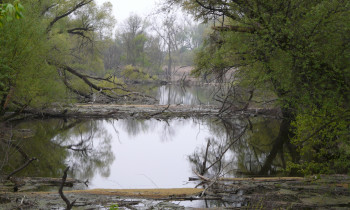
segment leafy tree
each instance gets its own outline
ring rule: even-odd
[[[269,0],[257,1],[252,0],[244,1],[236,1],[216,0],[212,1],[194,0],[167,0],[168,3],[179,4],[197,18],[207,22],[221,20],[220,26],[213,26],[214,31],[208,39],[196,58],[197,68],[195,72],[197,75],[212,74],[222,78],[229,71],[235,69],[235,84],[239,81],[240,85],[250,88],[262,88],[272,90],[278,97],[278,103],[282,109],[283,121],[277,139],[282,138],[293,139],[293,143],[299,148],[302,155],[302,161],[290,165],[290,169],[297,169],[301,172],[306,173],[335,172],[348,172],[350,156],[345,148],[349,148],[349,123],[350,118],[349,105],[349,64],[350,49],[349,42],[350,36],[348,32],[350,27],[350,2],[341,0],[327,0],[315,1],[287,0],[273,1]]]
[[[144,47],[147,39],[145,34],[145,30],[147,26],[139,15],[132,15],[124,22],[121,32],[120,30],[119,38],[121,41],[124,48],[124,55],[125,63],[128,64],[135,66],[140,63],[142,64],[142,61],[144,57]]]
[[[13,20],[14,18],[19,19],[23,17],[23,15],[22,13],[24,9],[23,5],[21,4],[19,0],[17,0],[12,3],[14,4],[8,3],[6,3],[0,4],[0,27],[4,26],[3,25],[3,22],[6,21],[8,22]]]
[[[24,2],[26,18],[22,21],[3,22],[0,39],[1,46],[0,51],[1,56],[0,63],[0,117],[9,109],[20,112],[27,107],[40,107],[47,106],[54,102],[67,102],[67,96],[74,95],[70,98],[86,101],[94,100],[94,94],[99,93],[109,100],[115,100],[118,96],[117,90],[127,91],[123,86],[110,78],[104,78],[105,74],[103,56],[100,52],[110,38],[115,19],[110,15],[112,5],[108,2],[99,7],[91,0],[59,1],[55,0],[29,1]],[[22,7],[18,2],[13,5],[17,9],[15,13],[10,9],[8,15],[21,15]],[[109,83],[105,86],[99,85]]]
[[[44,105],[55,100],[60,101],[62,94],[62,87],[57,80],[57,74],[55,70],[47,64],[46,59],[48,53],[50,49],[46,42],[45,29],[36,23],[41,21],[35,10],[26,4],[26,18],[19,21],[5,22],[0,32],[0,46],[1,44],[0,52],[1,56],[0,63],[0,85],[1,115],[5,112],[10,105],[14,108],[22,109],[30,104],[34,106]]]
[[[162,66],[164,62],[164,53],[162,49],[162,47],[163,47],[161,38],[159,36],[147,34],[147,41],[145,47],[145,53],[147,57],[148,65],[144,67],[147,68],[147,72],[151,73],[152,74],[158,74],[161,72]]]

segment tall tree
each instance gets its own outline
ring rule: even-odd
[[[162,18],[163,20],[160,26],[154,26],[153,28],[157,33],[159,37],[161,37],[164,44],[164,46],[167,56],[167,65],[165,73],[167,80],[170,80],[173,64],[174,63],[173,56],[173,52],[177,51],[179,48],[179,43],[178,45],[179,40],[179,36],[180,28],[178,23],[177,22],[177,18],[175,14],[171,13],[169,13]]]
[[[255,88],[270,88],[278,97],[278,103],[282,110],[284,120],[278,138],[289,138],[299,147],[302,157],[309,161],[290,165],[291,168],[296,168],[305,173],[322,172],[348,172],[350,159],[349,148],[349,123],[350,118],[349,105],[350,88],[349,77],[350,36],[348,32],[350,28],[350,2],[341,0],[326,0],[314,1],[292,0],[265,0],[261,1],[251,0],[244,1],[218,0],[168,0],[167,4],[178,4],[191,13],[197,18],[206,21],[217,21],[218,17],[223,20],[221,24],[213,27],[213,32],[197,57],[197,74],[212,74],[222,77],[230,70],[237,67],[235,77],[243,85]]]
[[[119,39],[120,39],[124,48],[125,56],[125,60],[126,64],[130,64],[136,66],[139,62],[143,63],[142,62],[144,55],[144,47],[147,39],[146,37],[145,30],[147,26],[144,21],[140,16],[136,15],[131,15],[124,23],[121,30],[119,35]]]

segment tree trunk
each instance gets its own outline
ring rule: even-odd
[[[261,169],[259,173],[261,175],[267,175],[270,169],[271,169],[271,165],[273,161],[276,157],[279,152],[283,152],[283,146],[286,144],[290,144],[290,139],[295,135],[291,132],[290,125],[292,121],[293,117],[292,113],[288,110],[282,109],[283,118],[282,122],[280,126],[279,133],[276,139],[272,149],[268,156],[267,157],[264,164]],[[291,151],[289,152],[293,153],[296,151]],[[292,146],[287,148],[292,149]]]
[[[169,43],[168,48],[168,54],[169,58],[168,61],[168,65],[166,73],[166,77],[167,81],[170,81],[171,79],[171,74],[172,62],[171,51],[171,47]]]

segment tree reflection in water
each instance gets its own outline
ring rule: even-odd
[[[12,138],[13,144],[19,147],[30,157],[36,157],[40,160],[35,162],[22,171],[17,175],[26,176],[55,177],[61,177],[64,169],[69,164],[73,170],[72,172],[74,177],[82,179],[90,178],[97,172],[104,176],[108,176],[110,170],[109,166],[114,160],[114,156],[111,150],[111,137],[102,126],[101,121],[93,120],[84,120],[74,119],[70,120],[56,119],[49,120],[33,120],[19,123],[12,126],[13,132],[25,130],[30,131],[30,135],[25,136],[21,135],[17,135]],[[10,154],[8,160],[4,166],[2,173],[8,173],[19,167],[22,163],[24,158],[14,147],[6,154]],[[1,146],[0,150],[8,148]],[[1,154],[5,154],[5,151],[0,151]],[[0,157],[2,161],[4,158]]]
[[[253,175],[274,175],[285,166],[286,161],[293,159],[293,148],[285,141],[275,141],[280,135],[281,120],[259,117],[251,118],[237,118],[226,120],[210,118],[170,119],[166,121],[161,121],[154,119],[145,120],[129,119],[109,119],[105,120],[87,119],[81,119],[62,120],[56,119],[27,121],[13,126],[13,130],[24,129],[30,129],[33,134],[25,136],[14,135],[15,143],[28,153],[28,157],[37,157],[40,161],[34,163],[25,169],[20,175],[56,177],[61,177],[66,164],[72,167],[72,176],[83,180],[88,179],[98,186],[110,187],[107,182],[116,180],[127,187],[136,185],[134,180],[138,180],[137,186],[143,186],[146,180],[138,174],[146,174],[160,186],[173,186],[174,179],[180,177],[175,187],[180,187],[187,178],[192,175],[190,168],[197,172],[209,177],[223,176],[230,177]],[[11,148],[11,157],[4,168],[9,173],[23,164],[23,156],[17,151]],[[6,148],[3,144],[0,148],[2,155]],[[208,148],[205,140],[211,142]],[[164,177],[176,176],[169,179]],[[167,166],[169,170],[164,170]]]
[[[169,85],[165,85],[167,86],[162,86],[160,87],[156,96],[159,100],[161,105],[172,104],[195,105],[209,105],[218,104],[211,98],[213,98],[214,88],[209,86],[205,87],[199,86],[183,86]]]
[[[103,121],[90,119],[78,124],[71,128],[60,133],[51,140],[60,146],[68,149],[68,153],[66,157],[66,162],[72,169],[72,176],[79,179],[90,179],[97,173],[104,177],[108,177],[110,173],[110,167],[109,167],[115,158],[113,153],[111,150],[111,143],[112,137],[103,126]]]
[[[291,144],[284,139],[278,137],[280,131],[281,120],[259,117],[252,118],[238,118],[231,120],[212,120],[208,121],[209,127],[213,133],[217,133],[216,138],[207,139],[209,145],[197,149],[188,159],[192,164],[194,171],[211,178],[219,176],[232,177],[242,176],[275,175],[286,167],[286,161],[291,161],[294,157],[295,151]]]

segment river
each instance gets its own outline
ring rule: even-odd
[[[286,163],[294,154],[289,144],[274,141],[279,132],[280,120],[275,118],[259,116],[246,117],[238,116],[227,120],[212,117],[192,118],[171,118],[166,120],[154,119],[136,119],[132,117],[117,119],[108,118],[102,119],[87,118],[55,119],[34,119],[14,122],[12,125],[13,137],[16,141],[16,146],[21,148],[30,157],[36,157],[40,159],[21,172],[18,176],[51,177],[61,177],[66,165],[71,166],[70,177],[88,181],[88,188],[120,189],[183,188],[195,187],[198,183],[189,180],[190,177],[196,177],[196,173],[200,173],[209,178],[220,176],[225,177],[244,177],[268,175],[276,175],[285,167]],[[161,104],[174,104],[197,105],[216,104],[208,98],[213,89],[194,87],[185,89],[173,86],[162,86],[153,91]],[[24,159],[23,155],[14,148],[8,148],[1,146],[1,153],[8,157],[8,163],[1,166],[3,171],[12,171],[21,165]]]
[[[143,120],[131,119],[72,119],[68,120],[60,119],[34,120],[22,122],[15,127],[19,129],[30,129],[34,132],[31,137],[23,139],[19,144],[24,150],[28,151],[28,155],[38,157],[40,161],[35,163],[24,172],[27,176],[47,176],[60,177],[65,164],[72,167],[71,176],[82,180],[89,180],[89,188],[114,188],[118,189],[139,188],[171,188],[194,187],[195,183],[188,182],[188,178],[195,176],[194,171],[201,171],[208,140],[212,143],[209,148],[207,166],[215,162],[218,157],[229,147],[223,158],[205,173],[209,177],[219,173],[228,177],[237,177],[253,175],[259,175],[259,171],[265,163],[267,157],[274,146],[273,140],[278,133],[279,119],[255,117],[250,119],[237,118],[230,121],[224,121],[213,118],[195,119],[197,118],[181,119],[176,118],[163,121],[152,119]],[[268,173],[275,173],[283,167],[283,152],[275,157]],[[20,154],[14,153],[15,160],[20,159]]]

